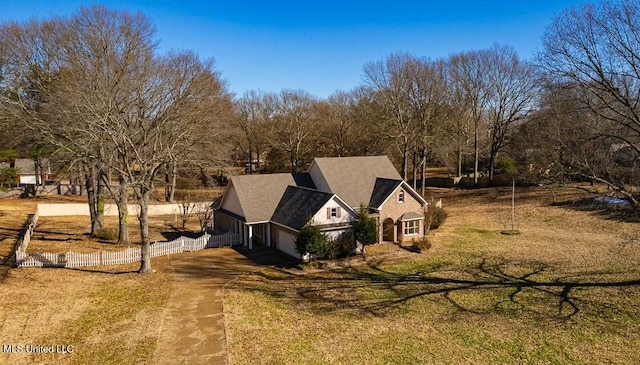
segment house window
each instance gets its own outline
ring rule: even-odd
[[[331,208],[327,208],[327,219],[336,218],[341,218],[341,208],[339,207],[333,207]]]
[[[405,193],[402,189],[398,194],[398,202],[400,203],[404,203],[405,199]]]
[[[405,221],[404,224],[404,235],[406,236],[413,235],[417,235],[419,232],[419,220],[414,220],[412,221]]]

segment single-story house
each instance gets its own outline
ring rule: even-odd
[[[27,185],[44,184],[47,180],[51,179],[52,175],[49,160],[45,158],[40,160],[40,170],[38,174],[36,171],[36,166],[33,159],[20,158],[13,161],[0,163],[0,168],[14,168],[18,169],[17,183],[22,186]]]
[[[213,204],[215,230],[220,233],[229,232],[239,233],[245,246],[253,248],[254,243],[276,248],[295,257],[301,257],[294,248],[297,235],[306,224],[316,225],[331,238],[335,238],[344,233],[352,230],[352,223],[355,219],[360,206],[368,207],[370,214],[378,221],[378,241],[398,242],[424,234],[423,218],[426,201],[403,180],[387,156],[360,156],[356,157],[315,158],[307,173],[292,174],[288,173],[233,176],[221,198]]]

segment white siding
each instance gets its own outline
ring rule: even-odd
[[[276,230],[277,234],[276,233],[277,239],[277,248],[282,251],[288,254],[297,258],[300,258],[300,254],[296,251],[295,246],[296,235],[286,232],[282,230],[275,226],[273,228]]]
[[[314,225],[318,225],[353,222],[355,218],[350,208],[344,204],[338,199],[335,196],[327,202],[313,217]],[[335,208],[340,206],[341,210],[341,214],[340,218],[331,218],[327,219],[327,208]]]
[[[222,203],[221,208],[238,215],[244,217],[244,213],[241,205],[236,191],[231,181],[226,190],[222,199]]]
[[[333,240],[337,239],[341,234],[348,232],[353,232],[353,229],[351,228],[345,228],[341,229],[327,231],[323,231],[323,232],[327,237],[328,239]]]
[[[330,188],[321,171],[317,164],[313,163],[312,164],[309,170],[309,173],[318,191],[319,190],[325,192],[331,192]]]
[[[19,183],[22,184],[36,184],[36,176],[34,175],[19,175]]]

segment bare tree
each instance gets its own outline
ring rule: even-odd
[[[387,124],[380,116],[384,113],[384,108],[376,99],[374,90],[365,86],[360,86],[348,92],[339,91],[330,96],[326,101],[320,104],[319,113],[322,122],[321,127],[321,139],[320,143],[324,149],[316,151],[319,155],[330,156],[344,156],[377,155],[385,153],[389,148],[389,140],[386,136]]]
[[[291,172],[299,172],[304,166],[309,159],[309,154],[313,148],[311,142],[317,139],[313,137],[317,132],[316,127],[319,122],[314,107],[316,100],[309,94],[301,90],[283,90],[278,95],[275,106],[275,114],[273,118],[272,139],[276,147],[287,153]]]
[[[462,176],[463,168],[465,157],[469,152],[469,145],[471,141],[471,130],[472,123],[471,118],[465,106],[464,98],[465,93],[454,80],[449,77],[448,71],[446,74],[446,86],[448,91],[446,94],[447,101],[445,102],[447,111],[444,114],[443,132],[452,143],[441,145],[440,158],[450,166],[455,166],[456,176],[458,177]],[[453,154],[453,158],[449,157]]]
[[[490,138],[489,149],[489,181],[492,182],[495,172],[497,155],[504,147],[509,133],[513,125],[519,122],[523,122],[533,109],[537,95],[534,66],[520,60],[512,47],[496,45],[482,52],[485,59],[483,63],[486,67],[483,71],[487,78],[487,89],[485,93],[487,97],[487,117]]]
[[[419,60],[408,54],[393,54],[382,60],[366,64],[364,68],[364,78],[366,85],[374,91],[374,98],[382,107],[382,117],[386,125],[383,133],[393,142],[401,157],[401,175],[403,179],[407,180],[409,156],[411,152],[411,148],[415,135],[412,130],[413,114],[410,98],[412,86],[411,69]]]
[[[461,128],[465,128],[467,117],[471,122],[473,129],[474,173],[474,185],[477,185],[479,168],[480,144],[480,138],[481,128],[486,116],[486,108],[488,104],[488,82],[484,71],[486,66],[481,52],[477,51],[470,51],[451,56],[448,60],[448,73],[451,87],[454,91],[456,106],[456,110],[462,112],[455,123]],[[460,145],[458,152],[461,160],[461,153],[462,149]],[[462,136],[463,132],[459,130],[457,133]]]
[[[344,156],[351,156],[354,142],[357,138],[357,123],[355,111],[355,106],[358,102],[354,93],[350,93],[339,91],[330,96],[326,101],[321,102],[318,106],[320,117],[322,121],[322,129],[321,133],[323,142],[326,146],[328,155],[341,157]]]
[[[557,17],[548,28],[543,38],[543,50],[538,56],[538,60],[550,79],[558,84],[572,87],[578,100],[592,113],[602,121],[595,131],[601,141],[616,141],[633,151],[634,156],[640,156],[640,4],[636,1],[623,0],[618,2],[606,2],[596,5],[587,4],[581,7],[569,9]],[[601,175],[592,177],[606,182],[638,205],[633,195],[621,180]],[[591,154],[591,159],[597,157]]]
[[[444,106],[446,94],[443,63],[426,60],[416,60],[409,64],[408,77],[410,78],[409,103],[412,111],[413,133],[415,134],[413,152],[414,157],[413,164],[413,184],[415,189],[419,169],[422,194],[425,194],[426,172],[427,160],[435,149],[435,145],[445,143],[438,139],[447,110]]]
[[[266,151],[268,140],[268,127],[274,114],[276,95],[252,90],[247,92],[239,99],[234,104],[237,116],[238,117],[234,119],[242,132],[239,139],[238,144],[243,150],[247,152],[248,168],[250,175],[260,166],[261,155]]]
[[[142,252],[140,272],[151,272],[148,215],[148,207],[156,176],[166,163],[180,160],[199,146],[206,146],[218,130],[219,112],[230,107],[229,97],[218,75],[213,69],[213,60],[201,61],[191,52],[170,53],[161,57],[156,55],[155,28],[144,15],[112,11],[102,7],[83,8],[70,19],[61,21],[54,40],[57,62],[44,77],[32,77],[40,86],[36,90],[41,93],[44,103],[35,97],[23,98],[24,88],[16,87],[18,111],[31,117],[34,126],[52,143],[83,161],[88,161],[97,168],[111,171],[117,175],[120,185],[116,194],[119,208],[125,202],[130,189],[140,208],[139,218]],[[121,212],[121,219],[126,219],[126,213]]]
[[[207,228],[210,224],[212,219],[212,215],[213,211],[211,206],[207,205],[206,207],[199,207],[199,209],[196,209],[195,214],[199,221],[199,224],[202,232],[205,232]]]

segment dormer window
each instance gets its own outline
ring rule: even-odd
[[[400,190],[398,194],[398,203],[404,203],[405,201],[405,192],[402,190]]]

